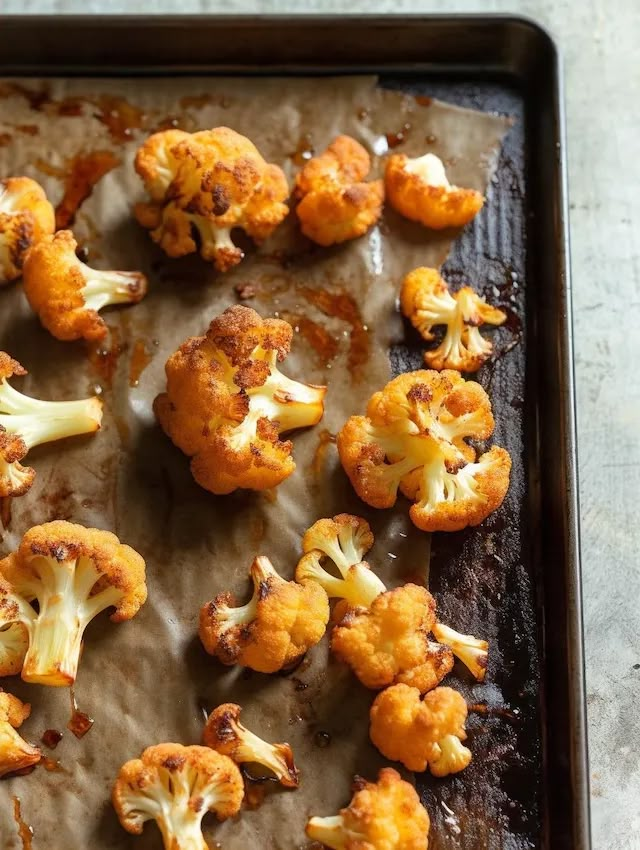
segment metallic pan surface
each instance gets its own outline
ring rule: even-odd
[[[561,74],[556,50],[549,36],[531,21],[506,17],[212,18],[199,16],[160,18],[62,18],[3,18],[0,34],[0,76],[244,73],[379,73],[383,84],[469,106],[513,114],[517,122],[504,147],[494,187],[499,214],[474,241],[467,234],[457,241],[445,268],[452,279],[472,272],[474,280],[493,281],[511,312],[507,330],[520,339],[516,355],[486,366],[480,377],[492,394],[497,423],[496,442],[524,452],[526,474],[512,483],[511,498],[521,506],[519,517],[507,508],[510,528],[490,519],[479,531],[434,537],[430,584],[453,623],[457,606],[464,606],[470,628],[499,637],[502,655],[492,661],[492,672],[515,715],[486,714],[487,759],[448,784],[427,780],[420,786],[434,816],[434,847],[491,847],[492,818],[498,817],[503,836],[512,826],[514,839],[500,846],[586,849],[590,846],[578,529],[570,291]],[[470,800],[475,824],[460,823],[461,836],[447,828],[445,802],[455,811],[455,797]],[[418,341],[407,331],[407,342],[391,352],[394,369],[420,365]],[[506,782],[517,809],[501,812],[491,783]],[[479,829],[483,808],[492,815]]]

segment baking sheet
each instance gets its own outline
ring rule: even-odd
[[[223,79],[23,81],[0,88],[0,173],[26,173],[42,182],[55,204],[78,189],[64,179],[80,156],[113,165],[81,206],[72,228],[97,268],[140,268],[151,277],[151,293],[138,307],[108,313],[112,350],[105,356],[53,340],[38,326],[17,285],[0,292],[0,344],[32,372],[18,387],[44,398],[71,398],[102,389],[106,414],[101,434],[35,450],[28,457],[37,470],[36,483],[28,495],[13,502],[13,517],[0,551],[11,551],[27,527],[57,517],[111,529],[147,559],[149,601],[133,621],[116,627],[101,617],[89,627],[75,692],[81,707],[95,718],[95,727],[79,742],[68,732],[55,753],[63,769],[4,782],[0,791],[7,799],[0,816],[2,847],[20,847],[8,800],[15,793],[35,834],[34,847],[150,848],[159,846],[160,836],[150,823],[141,839],[129,836],[120,828],[107,797],[121,763],[160,741],[200,742],[204,710],[231,699],[244,705],[244,721],[267,739],[290,741],[303,777],[297,792],[269,792],[261,805],[222,825],[207,820],[205,834],[212,846],[294,848],[305,844],[303,829],[308,813],[331,814],[347,802],[353,773],[372,776],[383,761],[368,743],[366,714],[373,695],[328,656],[325,640],[292,675],[271,677],[224,668],[203,652],[196,635],[199,606],[221,590],[248,591],[246,572],[255,553],[268,554],[284,577],[293,575],[302,533],[316,518],[347,510],[370,518],[377,542],[370,561],[388,584],[427,578],[430,538],[412,527],[403,500],[393,511],[371,512],[356,499],[323,432],[335,433],[350,413],[362,411],[370,394],[390,378],[389,348],[404,335],[394,304],[403,274],[418,265],[439,265],[447,256],[455,233],[431,234],[386,210],[382,223],[359,241],[323,251],[299,237],[292,215],[265,245],[223,278],[196,257],[170,262],[131,219],[130,205],[145,195],[130,163],[145,134],[165,125],[191,130],[225,124],[250,136],[264,155],[294,175],[303,150],[321,150],[338,132],[350,133],[376,152],[403,136],[401,150],[413,155],[429,150],[444,158],[453,182],[485,190],[508,120],[379,89],[371,77],[317,80],[227,80]],[[262,315],[284,315],[299,329],[283,371],[296,378],[329,385],[325,418],[318,427],[293,437],[297,472],[274,493],[213,497],[191,480],[187,459],[169,443],[154,421],[150,403],[164,385],[164,361],[185,337],[202,332],[212,317],[237,300],[236,287]],[[46,728],[63,729],[69,716],[68,693],[7,681],[7,686],[34,706],[24,734],[35,741]],[[140,367],[143,347],[151,358],[134,388],[130,385]]]

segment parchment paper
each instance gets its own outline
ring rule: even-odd
[[[97,268],[143,269],[150,277],[150,294],[139,306],[104,313],[121,350],[110,382],[104,379],[82,343],[59,343],[40,328],[17,284],[0,291],[0,345],[29,368],[30,375],[14,386],[41,398],[85,397],[99,387],[105,402],[103,429],[95,438],[78,438],[32,451],[28,458],[38,475],[29,494],[13,501],[12,520],[0,545],[0,555],[12,550],[28,527],[58,517],[112,530],[146,557],[150,599],[132,622],[113,626],[104,614],[88,628],[75,692],[81,708],[96,718],[94,728],[79,742],[65,728],[69,715],[69,692],[6,680],[0,684],[32,703],[32,716],[22,729],[35,742],[47,727],[66,731],[62,742],[50,756],[60,760],[62,772],[38,771],[0,784],[0,846],[21,847],[11,811],[10,796],[20,796],[24,818],[34,828],[33,850],[158,848],[162,839],[152,823],[138,839],[121,830],[108,798],[120,765],[151,744],[168,741],[200,743],[204,711],[228,699],[241,703],[245,723],[268,740],[290,742],[303,778],[298,792],[267,791],[263,804],[222,825],[206,817],[204,833],[212,848],[304,848],[304,824],[309,814],[331,815],[348,802],[354,773],[373,777],[384,761],[368,742],[368,709],[373,696],[329,656],[326,638],[292,674],[269,676],[224,667],[203,652],[196,633],[200,605],[222,589],[248,594],[247,570],[255,553],[268,554],[282,575],[291,577],[300,552],[300,536],[315,519],[347,510],[369,518],[377,540],[369,561],[388,584],[427,578],[430,538],[412,527],[404,499],[393,511],[373,512],[357,500],[323,431],[335,433],[350,414],[363,411],[367,398],[390,378],[388,349],[404,332],[395,304],[402,275],[418,265],[441,265],[456,233],[432,234],[386,210],[382,222],[362,239],[328,250],[314,247],[299,235],[292,215],[259,251],[248,245],[245,262],[223,277],[198,258],[168,261],[131,218],[131,205],[145,195],[131,165],[136,148],[148,132],[171,123],[192,130],[225,124],[251,137],[265,157],[295,175],[294,153],[311,145],[318,153],[339,133],[349,133],[375,152],[384,153],[386,134],[406,136],[398,150],[414,155],[429,150],[444,158],[452,183],[486,189],[508,120],[435,102],[425,106],[410,97],[377,88],[374,77],[304,80],[161,79],[48,81],[41,102],[12,88],[0,89],[0,175],[33,175],[57,204],[63,193],[63,180],[42,171],[66,170],[69,158],[95,151],[112,151],[121,163],[102,178],[79,211],[72,229]],[[294,438],[297,471],[273,493],[213,497],[192,482],[186,457],[173,447],[154,421],[150,404],[164,386],[164,362],[185,337],[203,332],[211,318],[237,300],[237,284],[261,315],[284,315],[299,329],[283,371],[294,378],[329,385],[324,421]],[[123,98],[135,108],[127,121],[141,125],[127,132],[105,125],[110,105],[104,94]],[[152,356],[136,387],[130,387],[131,361],[143,345]],[[42,82],[22,81],[29,91],[43,91]],[[337,305],[350,319],[331,317]]]

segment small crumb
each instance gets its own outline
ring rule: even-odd
[[[249,300],[255,298],[257,293],[254,285],[250,283],[240,283],[235,286],[234,289],[238,298],[241,300]]]

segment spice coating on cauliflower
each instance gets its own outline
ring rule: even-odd
[[[35,477],[35,470],[20,464],[30,449],[40,444],[68,437],[95,432],[100,428],[102,417],[102,402],[96,397],[75,401],[51,402],[31,398],[15,390],[7,381],[12,377],[20,377],[27,374],[26,370],[6,353],[0,350],[0,497],[21,496],[29,490]]]
[[[231,240],[231,228],[241,228],[257,243],[264,241],[287,215],[289,190],[284,173],[278,166],[266,162],[249,139],[226,127],[220,127],[191,134],[173,130],[164,131],[150,136],[137,153],[134,165],[153,201],[136,205],[135,214],[140,224],[151,231],[151,237],[171,257],[182,256],[197,251],[194,233],[198,234],[203,259],[213,262],[218,270],[223,272],[242,261],[243,253]]]
[[[31,705],[23,703],[16,697],[0,689],[0,777],[33,766],[41,760],[41,751],[27,743],[16,731],[29,716],[31,711]]]
[[[288,743],[270,744],[246,728],[240,721],[241,707],[236,704],[231,703],[218,706],[208,717],[204,731],[204,741],[205,745],[230,758],[237,764],[259,764],[275,775],[282,786],[290,788],[297,788],[299,784],[299,773],[295,765],[292,750]]]
[[[429,153],[421,157],[411,159],[404,154],[392,154],[387,161],[384,182],[387,197],[391,205],[400,213],[411,220],[419,222],[428,228],[437,230],[462,227],[472,220],[482,207],[484,202],[483,195],[478,191],[454,186],[448,181],[442,161],[433,154]]]
[[[235,606],[235,596],[228,592],[221,593],[201,608],[199,634],[206,651],[228,665],[239,664],[263,673],[274,673],[299,661],[310,648],[318,643],[324,634],[329,617],[329,607],[327,595],[317,583],[309,582],[302,585],[282,579],[267,557],[257,556],[249,571],[255,589],[251,600],[243,606]]]
[[[278,439],[281,433],[318,424],[323,415],[326,388],[299,383],[283,375],[276,366],[289,352],[293,331],[288,323],[278,319],[262,319],[253,309],[235,305],[213,320],[205,336],[190,338],[169,359],[166,364],[167,392],[156,397],[154,410],[159,423],[175,445],[192,458],[191,467],[194,478],[202,487],[216,494],[227,494],[238,488],[261,490],[275,487],[295,470],[291,442]]]
[[[122,826],[129,833],[141,835],[146,821],[155,820],[162,834],[165,850],[209,850],[201,831],[202,818],[210,811],[221,821],[236,815],[242,803],[244,790],[241,774],[232,760],[207,747],[166,743],[147,748],[138,759],[127,762],[121,767],[112,792],[112,802]]]
[[[497,326],[503,324],[507,317],[504,312],[491,306],[466,285],[452,296],[447,284],[436,269],[421,267],[409,273],[404,280],[400,296],[401,310],[426,341],[432,341],[434,337],[433,328],[442,324],[447,328],[441,343],[435,348],[425,352],[424,358],[427,365],[435,370],[452,369],[468,372],[477,371],[492,353],[492,343],[481,335],[479,328],[485,323]]]
[[[360,237],[380,218],[384,194],[383,180],[363,182],[370,170],[370,157],[366,150],[352,138],[344,135],[336,138],[322,154],[309,160],[296,178],[296,195],[300,200],[296,209],[303,234],[323,247]]]
[[[368,523],[362,518],[342,513],[331,519],[320,519],[306,531],[303,540],[303,556],[296,567],[296,578],[297,582],[314,581],[321,585],[329,597],[338,597],[347,601],[350,605],[367,607],[386,587],[363,559],[375,541]],[[339,573],[339,577],[328,572],[322,564],[327,559],[331,560]]]
[[[392,768],[382,768],[379,773],[377,783],[372,783],[357,778],[354,784],[354,795],[349,805],[335,817],[312,817],[305,828],[308,837],[336,850],[427,850],[430,821],[427,811],[422,805],[414,787],[407,782]]]
[[[375,699],[370,711],[370,736],[373,743],[384,756],[394,761],[399,761],[409,770],[421,772],[428,768],[433,775],[440,777],[463,770],[471,762],[471,752],[460,743],[466,739],[465,724],[467,716],[467,706],[461,694],[449,687],[437,687],[422,698],[418,689],[402,684],[397,684],[381,692]]]
[[[493,433],[494,423],[490,402],[484,389],[477,383],[464,380],[459,373],[448,370],[441,372],[423,370],[400,375],[371,397],[366,416],[351,416],[337,435],[337,447],[342,464],[358,496],[374,508],[386,508],[395,505],[399,489],[413,503],[409,515],[416,526],[425,531],[453,531],[478,524],[501,505],[508,488],[511,460],[506,450],[495,446],[478,457],[466,439],[485,440]]]
[[[55,213],[44,192],[38,183],[28,177],[17,177],[0,180],[0,286],[7,284],[20,276],[25,258],[30,248],[46,235],[54,233],[55,227]]]
[[[331,637],[331,650],[349,665],[362,684],[371,689],[381,689],[395,683],[403,683],[416,687],[423,693],[435,687],[453,667],[453,655],[450,649],[430,640],[429,635],[435,623],[435,600],[425,588],[410,583],[383,593],[376,597],[368,609],[350,608],[333,630]]]
[[[95,270],[80,261],[76,255],[77,243],[70,230],[62,230],[51,236],[44,237],[30,252],[24,264],[23,275],[24,290],[31,307],[39,317],[43,326],[56,338],[65,341],[80,339],[97,340],[104,338],[109,330],[99,314],[100,310],[109,305],[138,303],[147,292],[147,279],[141,272],[101,271]]]
[[[115,607],[110,619],[117,623],[133,618],[146,599],[145,562],[136,551],[120,542],[115,534],[62,521],[55,521],[34,527],[25,533],[18,549],[0,561],[0,629],[18,623],[27,629],[29,643],[22,670],[22,677],[25,681],[54,686],[69,686],[75,681],[85,628],[92,619],[105,609]],[[0,643],[6,632],[0,631]],[[37,601],[37,611],[31,603]]]

